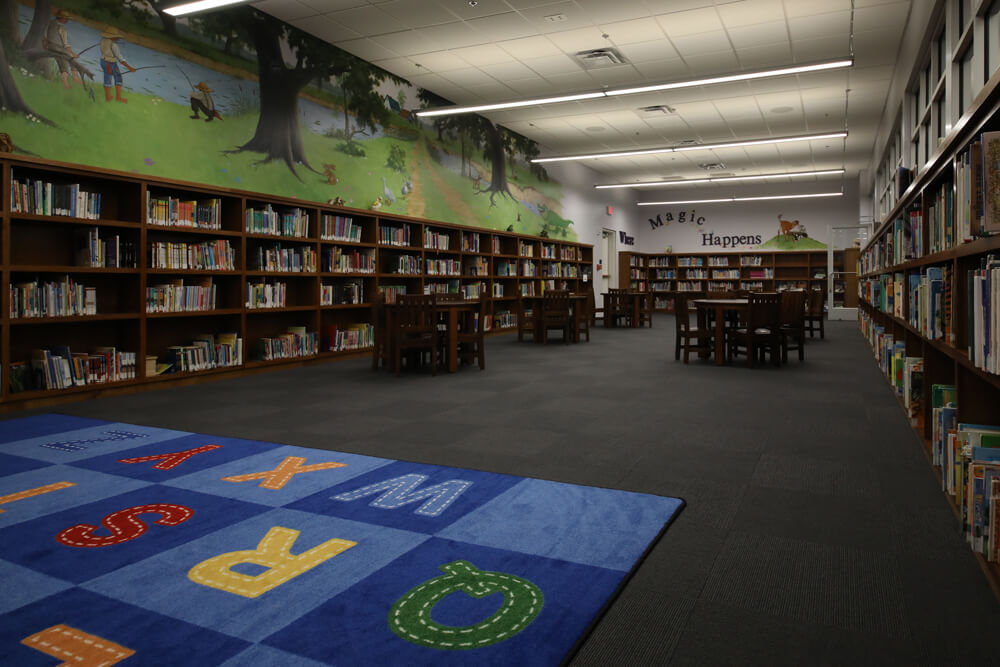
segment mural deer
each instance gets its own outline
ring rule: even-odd
[[[787,241],[792,236],[792,232],[799,224],[799,220],[789,221],[782,219],[782,214],[778,214],[778,219],[780,228],[779,235],[784,236]]]

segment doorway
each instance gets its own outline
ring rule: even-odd
[[[603,294],[608,292],[610,287],[618,287],[617,276],[617,231],[605,228],[602,231],[602,236],[601,251],[603,260],[602,267],[599,272],[599,283],[596,284],[600,287],[599,293]],[[602,308],[603,306],[603,295],[602,298]]]

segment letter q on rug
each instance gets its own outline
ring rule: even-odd
[[[0,665],[90,664],[253,665],[557,665],[571,656],[643,558],[685,504],[679,499],[328,451],[51,414],[0,422]]]

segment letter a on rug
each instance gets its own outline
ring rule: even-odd
[[[0,665],[95,664],[256,665],[558,665],[569,658],[685,503],[680,499],[314,449],[51,414],[0,422]]]

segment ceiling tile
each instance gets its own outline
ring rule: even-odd
[[[744,26],[773,21],[784,21],[785,13],[781,0],[745,0],[743,1],[719,5],[717,9],[724,25],[728,28],[739,26]]]
[[[372,41],[402,56],[413,56],[424,53],[440,50],[440,45],[427,38],[417,30],[407,30],[373,37]],[[417,63],[420,59],[414,58]]]
[[[314,16],[319,13],[316,9],[295,0],[265,0],[263,1],[254,3],[254,8],[264,12],[281,20],[288,21],[310,16]]]
[[[791,44],[787,42],[738,49],[737,54],[740,64],[745,69],[754,69],[785,65],[793,63]]]
[[[375,65],[398,76],[405,78],[425,73],[419,66],[418,68],[413,61],[407,58],[392,58],[373,62]]]
[[[440,71],[444,78],[456,85],[467,87],[477,86],[490,81],[490,77],[486,76],[480,69],[467,67],[460,69],[455,69],[447,71]]]
[[[848,56],[850,52],[848,36],[844,35],[825,37],[818,37],[792,42],[792,48],[796,62],[805,62],[829,59]]]
[[[522,63],[529,67],[534,71],[543,76],[566,74],[574,74],[581,71],[580,65],[573,59],[566,55],[558,55],[539,58],[522,59]]]
[[[307,5],[315,10],[319,13],[325,13],[338,11],[360,7],[363,7],[369,4],[366,0],[298,0],[303,4]],[[254,7],[260,7],[262,3],[255,3]]]
[[[441,6],[424,0],[389,0],[391,1],[379,3],[378,8],[397,19],[403,22],[409,27],[413,28],[459,21],[458,17]]]
[[[706,8],[680,12],[674,12],[657,16],[657,20],[667,35],[671,37],[689,35],[714,31],[721,31],[724,27],[714,7],[706,7]]]
[[[483,45],[453,49],[453,53],[472,65],[477,66],[510,62],[514,61],[512,56],[502,49],[493,44],[485,44]]]
[[[688,56],[685,58],[692,72],[695,77],[736,71],[739,66],[735,53],[731,50],[712,53],[708,53]]]
[[[414,87],[425,88],[442,96],[450,99],[450,96],[443,92],[443,88],[454,88],[454,85],[442,76],[434,73],[424,74],[409,77],[409,81]]]
[[[593,89],[598,87],[594,80],[587,72],[578,70],[577,72],[573,73],[550,75],[546,75],[545,79],[548,79],[556,90],[569,92],[574,91],[583,91]]]
[[[636,43],[619,47],[619,50],[626,59],[633,63],[653,62],[665,59],[678,59],[678,54],[667,39],[660,39],[652,41]]]
[[[600,24],[601,28],[616,45],[632,44],[654,40],[664,41],[665,34],[655,19],[649,17],[647,18]]]
[[[581,51],[595,49],[610,46],[600,29],[592,26],[585,28],[554,33],[547,35],[549,40],[565,52],[571,54]]]
[[[498,46],[515,58],[528,58],[539,57],[562,54],[564,52],[556,46],[546,36],[537,36],[520,39],[497,42],[496,46]]]
[[[851,13],[847,11],[841,11],[809,16],[792,18],[789,19],[789,29],[792,40],[801,40],[830,37],[839,35],[843,35],[845,45],[850,33],[850,25]]]
[[[784,0],[785,10],[786,15],[790,18],[797,17],[810,16],[838,11],[849,11],[851,8],[851,0]]]
[[[672,43],[680,55],[687,60],[689,56],[721,51],[732,48],[726,32],[720,31],[687,35],[671,38]]]
[[[789,43],[788,25],[783,21],[760,23],[748,26],[727,28],[727,32],[734,47],[738,49],[754,47],[762,45],[782,42]]]
[[[643,81],[642,75],[636,69],[630,65],[604,68],[589,71],[590,76],[599,86],[618,87],[637,83]]]
[[[599,25],[603,23],[651,17],[651,12],[641,0],[627,0],[612,2],[605,0],[576,0],[576,4],[580,7],[591,21]]]
[[[489,36],[489,41],[495,41],[515,39],[531,36],[537,33],[534,27],[517,12],[508,12],[487,17],[467,20],[467,24],[481,33]]]
[[[336,43],[341,41],[360,38],[360,34],[341,25],[323,16],[314,16],[305,18],[287,21],[292,25],[321,39],[330,43]]]
[[[524,95],[535,96],[544,95],[551,92],[551,84],[543,78],[537,77],[509,80],[505,81],[507,85],[519,94]]]
[[[370,5],[336,12],[327,15],[338,23],[365,36],[372,36],[401,31],[410,28],[405,23],[387,14],[376,7]]]
[[[671,58],[658,61],[654,61],[639,63],[635,63],[633,66],[652,82],[663,82],[688,78],[690,75],[690,70],[686,63],[679,58]]]
[[[574,2],[562,2],[538,7],[519,10],[520,14],[533,25],[536,30],[541,33],[548,33],[580,28],[585,26],[592,25],[592,19]],[[566,19],[556,22],[547,21],[545,17],[562,14]]]
[[[486,44],[492,41],[489,36],[475,30],[465,23],[452,23],[418,29],[422,35],[436,44],[435,50],[440,49],[442,45],[446,45],[450,48],[458,48]]]
[[[413,57],[412,59],[415,63],[419,63],[422,69],[427,72],[442,72],[461,69],[468,68],[469,64],[449,51],[439,51],[431,53],[423,53]]]
[[[530,68],[519,62],[512,62],[508,63],[500,63],[481,66],[480,69],[497,80],[506,82],[515,79],[520,79],[529,78],[537,76]]]
[[[755,97],[751,96],[745,97],[731,98],[715,100],[714,103],[718,113],[727,120],[731,120],[739,118],[753,117],[760,118],[761,114],[760,108]]]
[[[502,83],[494,80],[488,77],[483,77],[480,81],[474,85],[469,85],[468,90],[484,99],[492,102],[508,100],[515,97],[515,93],[509,87]],[[483,82],[489,81],[488,84]]]
[[[495,0],[484,0],[473,7],[465,0],[438,0],[437,4],[441,6],[465,20],[480,18],[497,14],[505,13],[510,11],[510,6],[504,2],[499,2]]]
[[[359,39],[341,42],[337,45],[341,48],[361,58],[370,62],[397,57],[399,55],[370,39]]]
[[[892,47],[898,46],[903,29],[903,23],[893,25],[887,25],[884,29],[856,32],[854,40],[855,63],[869,65],[895,64],[897,57],[897,49]]]

